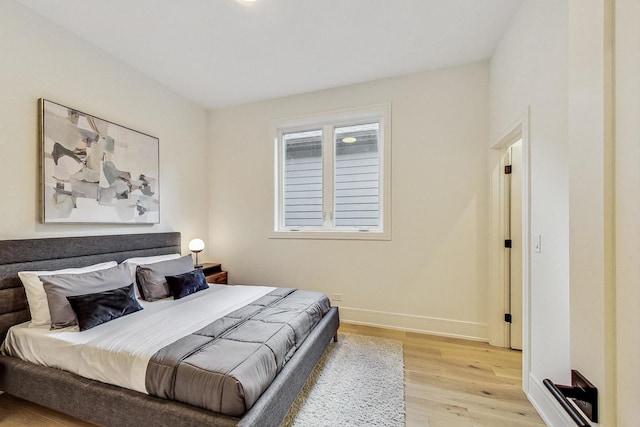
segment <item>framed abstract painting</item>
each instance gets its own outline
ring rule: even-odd
[[[41,167],[41,219],[43,223],[83,223],[154,224],[159,223],[159,139],[45,99],[39,99]]]

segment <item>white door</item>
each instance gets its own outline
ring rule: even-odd
[[[510,334],[510,348],[515,349],[522,350],[522,277],[523,273],[522,268],[522,254],[523,256],[522,237],[522,144],[520,140],[509,148],[511,160],[511,173],[506,181],[510,183],[509,188],[509,229],[511,244],[509,259],[509,311],[511,315]]]

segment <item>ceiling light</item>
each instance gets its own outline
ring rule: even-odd
[[[344,143],[352,143],[356,142],[357,139],[354,137],[346,137],[342,139],[343,144]]]

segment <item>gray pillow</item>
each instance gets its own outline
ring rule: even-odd
[[[51,317],[51,329],[58,329],[79,324],[76,315],[66,297],[104,291],[119,288],[131,284],[130,272],[126,265],[121,264],[114,267],[102,270],[78,274],[64,274],[39,276],[46,293]]]
[[[146,265],[138,265],[136,271],[136,278],[141,290],[143,298],[148,301],[154,301],[172,296],[166,280],[165,276],[173,276],[189,272],[194,270],[192,259],[190,255],[171,260],[163,261]]]

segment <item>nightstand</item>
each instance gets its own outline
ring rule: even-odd
[[[213,263],[203,263],[201,268],[203,272],[208,283],[224,284],[228,284],[228,273],[221,268],[221,264]]]

